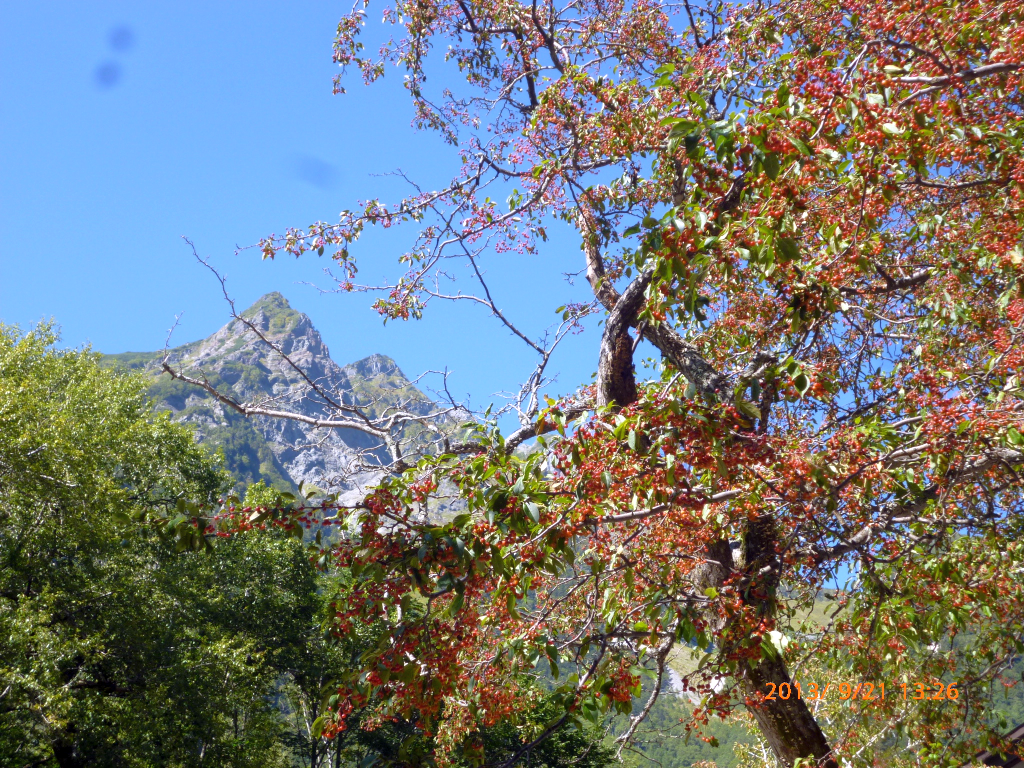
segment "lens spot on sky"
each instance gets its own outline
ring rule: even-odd
[[[99,64],[95,72],[95,79],[98,86],[102,88],[109,88],[115,86],[120,80],[122,72],[120,65],[114,61],[107,60]]]
[[[128,25],[120,25],[113,28],[109,34],[109,42],[110,46],[114,51],[123,52],[130,50],[134,44],[134,32]]]
[[[332,164],[315,157],[302,155],[296,158],[293,165],[295,175],[301,180],[320,189],[328,189],[334,186],[338,178],[338,171]]]

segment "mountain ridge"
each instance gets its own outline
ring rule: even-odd
[[[166,350],[168,364],[206,382],[238,402],[264,402],[279,410],[289,410],[308,417],[323,418],[331,414],[330,404],[317,394],[297,368],[339,405],[358,406],[374,417],[389,408],[400,408],[422,416],[434,412],[438,406],[411,383],[393,359],[378,352],[342,366],[335,362],[309,317],[293,308],[279,291],[265,294],[239,315],[281,351],[275,353],[242,319],[233,319],[208,337]],[[319,429],[299,421],[261,416],[247,418],[200,388],[172,378],[162,371],[164,350],[103,355],[101,363],[140,371],[151,381],[149,392],[156,409],[170,411],[173,419],[192,425],[200,441],[223,452],[227,469],[245,485],[260,480],[293,493],[302,481],[341,492],[343,496],[358,494],[380,475],[359,467],[361,457],[385,459],[379,439],[354,429]]]

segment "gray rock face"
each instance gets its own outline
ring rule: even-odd
[[[318,418],[338,418],[338,406],[358,406],[372,419],[398,409],[420,415],[435,413],[437,406],[409,382],[392,358],[377,354],[342,367],[335,363],[322,339],[307,316],[292,309],[280,293],[270,293],[242,313],[278,351],[273,350],[239,319],[231,322],[207,338],[172,349],[169,355],[169,364],[194,378],[207,380],[222,393],[238,402]],[[139,368],[154,377],[150,392],[158,408],[172,411],[174,419],[194,425],[199,439],[223,451],[228,469],[242,481],[264,480],[269,484],[298,486],[301,481],[343,493],[350,500],[381,475],[364,466],[386,459],[380,439],[355,429],[322,429],[294,420],[256,416],[249,420],[202,389],[161,374],[162,352],[106,356],[107,363]]]

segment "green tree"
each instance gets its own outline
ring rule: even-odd
[[[54,350],[55,333],[46,325],[22,335],[17,328],[0,326],[0,638],[0,764],[23,766],[269,766],[286,764],[279,715],[267,697],[291,648],[299,646],[312,618],[315,577],[297,540],[263,535],[236,537],[210,553],[197,529],[198,502],[211,503],[227,479],[188,429],[150,412],[143,382],[136,376],[99,368],[92,353]]]

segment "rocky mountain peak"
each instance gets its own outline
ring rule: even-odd
[[[241,313],[240,319],[235,319],[206,339],[173,350],[174,354],[197,361],[210,361],[223,359],[252,363],[272,351],[259,336],[263,336],[283,354],[293,358],[294,362],[302,367],[311,366],[310,373],[319,376],[327,373],[326,361],[330,359],[330,353],[308,316],[292,308],[283,295],[276,292],[265,295]],[[290,368],[277,354],[276,358]]]
[[[405,380],[406,378],[393,359],[383,354],[373,354],[365,358],[345,366],[343,370],[348,374],[362,377],[395,376]]]
[[[307,316],[293,309],[283,295],[278,292],[273,292],[263,296],[247,309],[241,313],[241,317],[252,322],[262,332],[275,337],[280,337],[303,331],[302,325],[312,329],[312,325]]]
[[[250,317],[258,311],[262,310],[271,315],[297,313],[291,306],[286,298],[279,291],[273,291],[262,296],[241,314],[246,317]]]
[[[262,296],[236,318],[206,338],[168,350],[169,364],[196,378],[206,379],[224,394],[241,403],[269,403],[274,408],[317,418],[332,415],[329,407],[295,368],[299,368],[335,402],[360,406],[373,417],[393,407],[424,414],[432,412],[436,406],[406,378],[393,359],[377,353],[342,367],[335,362],[309,317],[293,308],[282,294],[275,292]],[[319,431],[298,421],[257,417],[248,419],[199,388],[172,379],[161,372],[162,352],[106,355],[106,364],[139,369],[154,379],[150,391],[157,408],[171,411],[174,419],[194,425],[199,439],[223,450],[229,468],[236,477],[249,482],[261,479],[279,486],[297,486],[300,481],[356,491],[372,478],[352,471],[357,454],[379,449],[370,435],[353,430]]]

